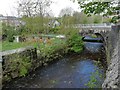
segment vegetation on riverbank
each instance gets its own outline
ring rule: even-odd
[[[66,36],[64,39],[56,38],[49,38],[51,39],[46,38],[47,40],[46,42],[42,41],[39,40],[39,39],[32,42],[24,42],[20,43],[10,42],[3,42],[4,46],[3,46],[5,51],[6,48],[6,50],[13,49],[21,47],[24,47],[28,45],[31,46],[35,46],[33,47],[37,48],[37,52],[38,58],[37,63],[41,63],[40,66],[41,64],[46,65],[50,62],[54,60],[58,60],[63,57],[63,56],[69,52],[71,52],[80,53],[83,49],[83,42],[81,36],[80,37],[77,30],[75,31],[72,29],[71,29],[67,31],[63,34]],[[31,65],[32,63],[29,58],[28,61],[26,58],[28,57],[20,57],[18,54],[17,56],[11,55],[10,61],[11,65],[7,67],[10,67],[10,71],[9,74],[5,74],[5,76],[3,77],[5,81],[12,79],[11,76],[13,74],[13,77],[15,74],[19,77],[26,76],[29,71],[30,68],[32,68]],[[14,73],[10,73],[12,72],[16,72]],[[29,62],[26,62],[27,61]]]
[[[31,62],[30,57],[27,57],[23,55],[17,54],[12,54],[14,55],[10,55],[6,58],[8,58],[8,62],[7,60],[6,65],[3,65],[4,70],[3,73],[3,82],[8,81],[9,81],[14,78],[19,77],[26,76],[26,75],[29,71],[32,65],[32,60]]]
[[[102,89],[101,85],[97,82],[97,79],[104,78],[104,77],[98,70],[94,70],[96,71],[91,74],[89,82],[86,84],[84,85],[87,86],[89,88],[99,88],[97,87],[98,85],[100,89],[101,87]]]

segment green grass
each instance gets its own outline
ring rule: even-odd
[[[1,46],[2,44],[2,51],[15,49],[28,46],[35,46],[36,44],[37,43],[25,42],[20,43],[22,42],[19,43],[15,42],[9,42],[5,41],[1,43],[0,44]]]
[[[50,47],[54,45],[56,45],[63,42],[63,40],[58,39],[54,39],[50,41],[53,43],[44,45],[43,43],[37,42],[18,42],[20,43],[16,42],[7,42],[9,41],[0,42],[0,47],[1,45],[0,51],[10,50],[24,47],[29,46],[33,46],[37,48],[38,47],[42,47],[43,49],[44,46],[48,47],[46,46]]]

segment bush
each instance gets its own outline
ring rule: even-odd
[[[65,40],[58,39],[54,39],[54,41],[53,39],[51,44],[41,44],[40,47],[36,48],[41,52],[38,54],[40,57],[40,59],[43,59],[43,62],[41,63],[46,64],[48,62],[58,59],[60,59],[63,55],[63,54],[67,53],[67,46]]]
[[[7,25],[4,23],[3,22],[2,33],[3,35],[6,36],[5,40],[6,38],[9,42],[13,42],[14,39],[13,36],[16,35],[15,27],[8,25]]]
[[[60,27],[58,26],[54,28],[50,28],[50,31],[48,32],[53,33],[57,33],[60,29]]]
[[[83,44],[84,46],[82,39],[82,37],[77,34],[75,34],[71,36],[67,41],[68,46],[70,51],[75,51],[73,52],[80,53],[82,50],[83,52]]]

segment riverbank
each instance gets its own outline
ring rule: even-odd
[[[15,78],[20,77],[24,77],[30,72],[34,70],[40,66],[46,66],[49,62],[63,58],[64,55],[69,53],[71,52],[75,52],[77,53],[82,51],[83,49],[83,42],[80,36],[76,33],[75,33],[71,35],[73,36],[69,36],[69,38],[65,39],[57,39],[52,38],[52,39],[53,40],[49,39],[49,42],[43,43],[36,42],[37,44],[36,48],[33,47],[31,48],[26,49],[24,48],[13,50],[2,52],[3,54],[3,83],[7,81],[7,82],[10,81]]]
[[[40,88],[96,88],[94,87],[99,88],[97,87],[101,88],[101,85],[104,80],[105,76],[105,71],[102,66],[100,62],[99,65],[96,60],[97,60],[99,55],[97,54],[92,55],[90,53],[83,56],[81,55],[83,54],[78,55],[74,54],[72,54],[68,56],[64,57],[64,59],[56,60],[53,62],[44,67],[41,68],[41,67],[38,68],[33,72],[27,76],[19,79],[15,79],[15,80],[11,82],[6,84],[3,89],[6,88]],[[92,80],[94,79],[95,81]],[[94,77],[96,78],[93,78]]]
[[[53,59],[55,60],[49,63],[45,64],[44,63],[44,67],[40,67],[38,68],[34,71],[26,76],[26,77],[14,79],[14,80],[10,82],[5,84],[4,88],[8,87],[9,88],[13,87],[16,88],[21,88],[19,87],[26,88],[59,88],[91,88],[100,87],[101,89],[101,85],[104,80],[105,69],[100,61],[103,61],[104,54],[100,54],[102,53],[101,50],[99,49],[97,50],[100,50],[100,52],[97,52],[93,53],[91,49],[94,49],[94,52],[97,46],[98,48],[102,48],[101,43],[95,44],[97,43],[89,44],[91,43],[87,43],[90,45],[86,46],[86,50],[84,47],[84,51],[78,54],[79,53],[73,53],[73,52],[68,55],[64,56],[66,54],[64,52],[63,55],[64,57],[60,58]],[[96,47],[88,49],[89,47],[87,46]],[[65,47],[63,51],[62,49],[62,53],[65,49]],[[60,51],[57,52],[60,53]]]

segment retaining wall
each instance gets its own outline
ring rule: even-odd
[[[107,51],[107,56],[108,68],[106,72],[106,78],[102,86],[104,88],[102,89],[109,88],[115,88],[120,89],[119,84],[120,86],[120,80],[119,82],[120,78],[119,70],[120,62],[120,54],[119,56],[120,46],[119,48],[120,44],[120,25],[115,25],[117,26],[112,26],[112,28],[111,32],[110,32],[108,37],[107,40],[107,45],[106,43],[107,47],[106,45]]]
[[[23,48],[12,50],[2,52],[2,61],[3,77],[2,82],[8,81],[14,78],[19,77],[23,75],[24,77],[24,73],[25,73],[32,70],[37,67],[39,63],[36,64],[36,62],[39,62],[36,60],[38,60],[37,57],[37,53],[36,48],[30,47],[25,47],[27,48]],[[21,68],[24,70],[23,72],[21,69]],[[29,68],[26,68],[27,67]],[[27,70],[29,71],[26,71]]]

